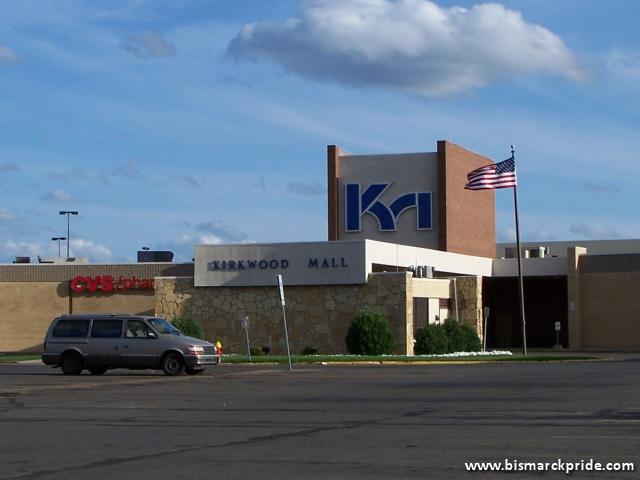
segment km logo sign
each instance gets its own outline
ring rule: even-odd
[[[346,232],[353,232],[361,231],[361,217],[366,213],[373,215],[378,221],[381,231],[395,231],[398,218],[404,211],[410,208],[417,208],[417,230],[432,230],[432,196],[430,192],[420,193],[408,193],[400,196],[387,205],[378,199],[392,183],[381,183],[371,184],[362,192],[360,183],[346,183],[345,188],[345,200]]]

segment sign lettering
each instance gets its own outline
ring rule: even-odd
[[[345,188],[345,212],[346,224],[345,228],[347,232],[361,232],[361,217],[366,213],[373,215],[378,221],[380,231],[396,231],[396,224],[399,217],[404,211],[410,208],[417,208],[417,230],[432,230],[432,192],[407,193],[399,196],[388,205],[384,204],[379,198],[392,183],[380,183],[372,184],[362,191],[360,183],[346,183]]]
[[[124,291],[135,288],[140,289],[153,289],[154,279],[139,279],[134,276],[130,278],[124,278],[120,275],[117,280],[109,274],[102,276],[76,276],[71,282],[71,289],[76,292],[82,292],[86,291],[93,292],[100,290],[104,292],[110,292],[120,290]]]

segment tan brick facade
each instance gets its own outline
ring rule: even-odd
[[[592,273],[580,275],[580,301],[581,305],[580,340],[580,348],[584,350],[597,349],[640,350],[640,303],[637,299],[640,288],[640,272],[622,272],[618,273]]]
[[[472,191],[464,189],[468,173],[477,168],[494,162],[494,161],[446,141],[438,141],[438,187],[439,249],[443,251],[493,258],[495,254],[495,194],[493,190]]]

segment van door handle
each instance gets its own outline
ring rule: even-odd
[[[114,346],[114,350],[118,350],[118,346],[116,343]]]

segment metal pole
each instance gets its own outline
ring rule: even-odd
[[[277,275],[278,281],[281,300],[283,320],[284,326],[286,346],[287,347],[288,367],[288,371],[292,370],[291,356],[290,351],[288,335],[288,330],[286,321],[285,304],[284,291],[283,286],[282,275]]]
[[[59,214],[62,215],[66,215],[67,217],[67,239],[66,237],[67,243],[67,254],[66,258],[69,258],[70,254],[70,216],[73,215],[78,215],[78,211],[60,211]]]
[[[518,266],[520,311],[522,326],[522,333],[523,355],[526,355],[526,326],[524,304],[523,282],[522,269],[521,252],[519,228],[517,193],[517,186],[513,187],[514,194],[515,217],[516,235],[516,243]],[[514,148],[512,144],[511,149],[512,158],[515,162]]]
[[[245,315],[240,319],[242,328],[243,328],[245,332],[247,347],[248,355],[248,359],[251,363],[251,357],[250,344],[248,331],[249,325],[249,319],[247,315]]]
[[[70,215],[68,211],[67,213],[67,221],[68,225],[67,244],[67,251],[66,258],[69,258],[70,254]]]
[[[487,351],[486,350],[487,330],[489,311],[489,307],[484,307],[483,311],[484,315],[483,336],[483,352]]]
[[[459,324],[459,315],[458,310],[459,312],[458,305],[458,297],[457,284],[457,280],[454,276],[453,278],[454,284],[454,294],[455,302],[456,316],[456,320]]]
[[[248,353],[248,359],[250,363],[251,361],[251,356],[250,345],[249,341],[248,328],[245,328],[246,339],[247,343]]]
[[[67,238],[65,237],[54,237],[53,236],[52,241],[57,241],[58,243],[58,256],[60,259],[61,253],[61,240],[67,240]]]
[[[291,356],[290,351],[287,327],[285,311],[285,306],[283,302],[282,306],[283,320],[284,323],[285,337],[287,347],[288,365],[288,370],[292,370]]]

